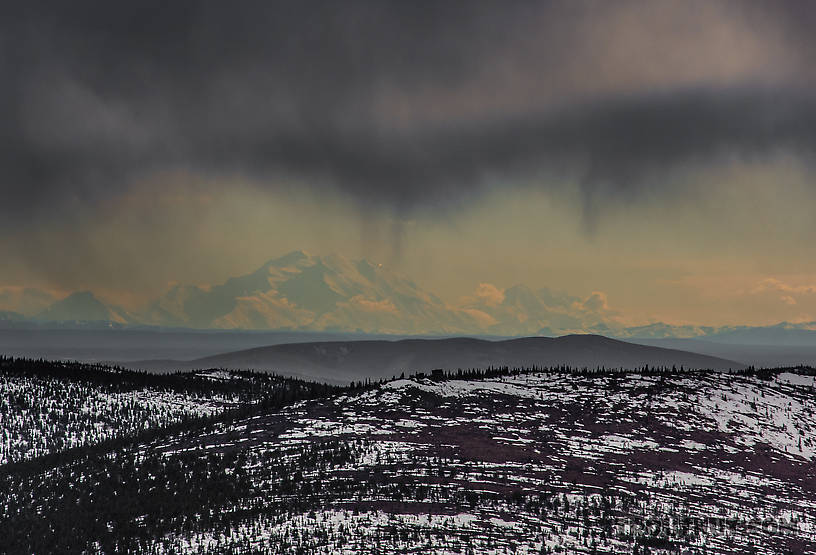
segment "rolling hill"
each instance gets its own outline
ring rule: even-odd
[[[126,367],[161,371],[207,368],[255,369],[340,383],[367,378],[388,378],[403,373],[426,372],[436,368],[486,368],[492,366],[526,367],[535,366],[555,367],[565,365],[575,367],[637,368],[647,366],[661,366],[726,370],[746,367],[740,362],[683,351],[635,344],[595,335],[572,335],[556,338],[537,337],[494,341],[469,338],[315,342],[276,345],[233,352],[187,361],[153,360],[128,362]]]
[[[405,378],[367,385],[332,387],[301,381],[216,371],[160,377],[134,374],[112,389],[106,377],[112,369],[65,372],[65,364],[8,360],[3,372],[5,393],[4,422],[12,464],[0,464],[0,551],[6,553],[345,553],[349,554],[456,553],[762,554],[811,553],[816,549],[816,468],[814,370],[804,368],[738,372],[652,371],[494,371]],[[64,419],[66,394],[78,406],[104,406],[104,411],[79,411],[80,419]],[[33,423],[25,399],[46,399]],[[45,366],[36,381],[22,366]],[[48,454],[37,457],[32,448],[40,445]],[[241,401],[235,410],[220,406]]]

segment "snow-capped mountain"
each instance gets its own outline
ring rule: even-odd
[[[103,301],[88,291],[77,292],[57,301],[51,292],[8,287],[0,289],[0,311],[9,311],[5,321],[18,322],[32,317],[41,322],[104,322],[202,329],[279,330],[314,332],[342,332],[405,335],[438,334],[444,335],[547,336],[587,333],[634,340],[684,339],[699,338],[721,343],[816,345],[816,323],[785,323],[764,327],[714,327],[657,323],[633,327],[624,325],[617,312],[610,308],[603,293],[595,292],[583,298],[543,288],[533,289],[521,283],[505,289],[481,282],[473,293],[455,301],[445,301],[389,267],[366,260],[352,260],[336,254],[321,256],[295,251],[269,261],[251,273],[231,278],[217,285],[175,285],[144,309],[132,312]]]
[[[504,335],[557,334],[575,332],[607,333],[624,328],[614,320],[603,297],[596,293],[586,299],[555,293],[547,289],[533,290],[521,284],[502,291],[489,284],[481,284],[474,295],[466,297],[456,304],[449,303],[424,290],[409,278],[381,265],[365,260],[350,260],[338,255],[316,256],[296,251],[268,262],[252,273],[230,279],[221,285],[209,286],[177,285],[152,304],[142,318],[150,324],[199,328],[250,329],[288,329],[399,334],[485,334]]]
[[[138,323],[137,319],[123,308],[103,302],[92,293],[88,291],[80,291],[72,294],[65,298],[55,302],[36,316],[37,320],[48,322],[63,322],[68,321],[91,322],[108,322],[121,324]]]
[[[31,317],[46,309],[59,298],[52,292],[33,287],[13,286],[0,287],[0,311]]]
[[[624,326],[616,321],[614,312],[608,309],[605,296],[600,293],[594,293],[585,299],[552,291],[546,288],[535,290],[521,283],[504,290],[500,290],[489,284],[481,284],[474,296],[465,299],[465,308],[473,315],[482,315],[479,321],[486,324],[485,330],[489,333],[497,335],[560,335],[570,333],[586,333],[613,334],[624,331]]]
[[[412,281],[384,267],[365,260],[353,261],[337,255],[314,256],[298,250],[268,262],[252,273],[231,279],[217,286],[175,286],[150,306],[144,318],[148,323],[199,328],[290,329],[354,331],[386,333],[413,333],[430,332],[453,333],[478,329],[476,320],[465,311],[446,305],[441,299],[423,290]]]

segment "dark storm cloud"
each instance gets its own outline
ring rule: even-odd
[[[99,200],[118,195],[157,172],[182,170],[207,176],[240,175],[271,185],[291,179],[305,187],[339,189],[353,200],[405,211],[463,201],[492,184],[528,183],[538,177],[570,177],[582,183],[588,209],[604,199],[637,196],[646,188],[658,188],[661,175],[683,166],[712,163],[724,156],[758,157],[790,152],[810,161],[816,141],[816,112],[811,91],[813,45],[808,30],[814,11],[806,3],[514,3],[450,2],[134,3],[23,3],[5,13],[0,24],[0,118],[0,182],[4,220],[36,219],[73,206],[93,207]],[[739,38],[733,51],[718,50],[718,28]],[[675,21],[687,23],[679,32],[671,28]],[[691,60],[675,56],[688,50]],[[768,58],[752,60],[754,51]]]

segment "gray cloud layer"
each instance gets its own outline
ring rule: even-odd
[[[154,172],[186,170],[207,175],[244,175],[265,184],[291,179],[310,188],[336,188],[356,201],[405,211],[462,202],[491,184],[531,183],[544,176],[568,177],[581,184],[589,210],[609,199],[636,197],[674,170],[709,164],[730,156],[752,158],[791,153],[810,163],[816,144],[816,101],[812,92],[814,45],[810,35],[816,12],[807,2],[567,2],[551,3],[449,2],[356,2],[206,3],[27,3],[4,9],[0,31],[0,181],[3,222],[35,221],[69,205],[88,206],[123,192]]]

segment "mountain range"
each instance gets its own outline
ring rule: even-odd
[[[142,309],[131,311],[104,301],[89,291],[78,291],[63,298],[32,288],[0,288],[0,324],[9,327],[38,324],[85,325],[91,322],[112,326],[158,326],[168,328],[266,330],[369,333],[397,335],[432,334],[436,335],[555,336],[576,333],[592,333],[621,338],[698,338],[725,343],[816,345],[816,322],[759,327],[680,326],[661,323],[632,327],[624,326],[599,292],[584,299],[545,288],[535,289],[521,284],[502,290],[488,284],[481,284],[474,294],[450,304],[388,267],[365,260],[351,260],[339,255],[316,256],[298,250],[265,263],[252,273],[228,279],[220,285],[176,285]]]

